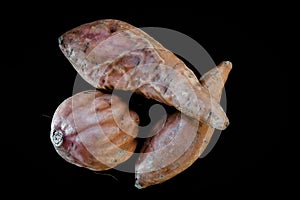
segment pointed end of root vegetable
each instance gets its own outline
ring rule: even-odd
[[[229,61],[223,61],[216,67],[212,69],[203,75],[200,79],[201,84],[207,88],[209,90],[211,97],[218,101],[220,101],[222,92],[222,90],[230,72],[232,68],[232,63]],[[212,111],[207,117],[208,121],[211,126],[212,127],[217,129],[222,130],[226,129],[229,124],[229,120],[227,117],[225,112],[216,105],[212,105]]]
[[[224,84],[227,80],[229,74],[232,69],[232,63],[229,61],[224,61],[220,63],[217,67],[219,71],[220,75],[221,79],[222,77],[222,81]]]
[[[228,127],[230,123],[228,118],[222,108],[221,112],[219,109],[214,109],[216,108],[212,107],[212,112],[210,112],[208,117],[207,120],[208,124],[212,127],[219,130],[224,130]]]
[[[137,182],[136,181],[135,186],[137,189],[143,189],[143,187]]]
[[[149,175],[149,173],[144,174],[140,174],[144,177],[136,178],[135,185],[135,187],[140,190],[140,189],[144,189],[150,186],[155,185],[161,183],[159,182],[153,182],[151,181],[151,177],[147,177],[146,178],[147,174]]]
[[[135,176],[135,187],[138,189],[143,189],[147,187],[148,185],[146,181],[146,183],[142,183],[144,182],[141,176],[142,174],[143,176],[143,174],[136,171]]]
[[[221,94],[221,90],[222,90],[224,85],[227,80],[229,74],[232,68],[232,63],[229,61],[223,61],[216,67],[215,67],[203,75],[200,79],[201,84],[207,87],[209,90],[211,94],[215,99],[219,100]]]

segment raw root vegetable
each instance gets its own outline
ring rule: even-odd
[[[185,170],[197,160],[204,151],[213,135],[214,129],[205,123],[198,124],[196,120],[178,112],[177,112],[167,117],[166,123],[158,122],[158,123],[151,134],[153,136],[147,139],[143,147],[138,160],[135,166],[136,178],[135,186],[140,189],[152,185],[161,183],[175,176]],[[208,89],[215,100],[219,102],[221,98],[222,89],[232,67],[231,63],[227,61],[222,63],[202,76],[200,80],[201,84]]]
[[[209,90],[201,85],[192,71],[178,58],[171,52],[165,48],[151,37],[141,30],[125,22],[111,19],[106,19],[84,24],[65,33],[59,39],[59,45],[62,51],[80,75],[85,80],[93,86],[100,89],[116,89],[128,91],[134,91],[143,94],[145,97],[150,98],[174,107],[188,116],[207,124],[214,128],[223,130],[228,126],[229,122],[227,117],[221,106],[215,99],[211,97]]]
[[[138,133],[138,127],[139,119],[137,114],[132,111],[128,111],[127,105],[116,96],[109,94],[104,94],[99,91],[94,90],[81,92],[65,100],[59,105],[54,114],[51,125],[51,140],[58,154],[67,161],[78,166],[98,171],[112,168],[128,160],[135,150],[137,143],[135,139]],[[111,109],[112,102],[114,105],[114,110]],[[117,118],[114,113],[118,113]]]

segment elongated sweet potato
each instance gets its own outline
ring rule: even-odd
[[[138,188],[144,188],[148,186],[161,183],[175,176],[186,169],[196,161],[204,151],[212,136],[214,129],[205,123],[198,124],[196,120],[189,117],[179,112],[177,112],[167,117],[165,124],[161,125],[162,122],[158,122],[157,126],[153,130],[151,134],[153,136],[147,139],[142,149],[138,160],[135,166],[136,176],[136,182],[135,186]],[[203,86],[207,88],[216,100],[220,102],[222,89],[232,67],[231,62],[222,62],[222,63],[205,74],[204,74],[200,80]]]
[[[193,72],[178,58],[174,54],[163,47],[163,46],[141,30],[123,21],[108,19],[85,24],[71,30],[62,35],[59,39],[59,45],[62,51],[80,75],[89,83],[96,88],[107,89],[114,89],[135,91],[144,95],[145,97],[154,99],[158,101],[174,107],[180,111],[193,118],[206,123],[215,128],[223,130],[228,126],[229,122],[225,113],[219,103],[212,98],[208,90],[200,84]]]
[[[137,142],[135,138],[138,132],[138,125],[139,119],[137,114],[132,111],[128,111],[127,105],[116,96],[92,90],[81,92],[67,99],[60,104],[54,114],[51,125],[51,133],[50,138],[58,154],[67,161],[78,166],[98,171],[112,168],[125,161],[130,158],[136,148]],[[114,110],[110,107],[113,102],[115,105]],[[116,111],[118,115],[114,115]]]

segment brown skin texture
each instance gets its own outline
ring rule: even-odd
[[[137,143],[135,139],[138,133],[138,127],[139,119],[137,114],[132,111],[128,111],[127,105],[116,96],[109,94],[104,94],[99,91],[90,90],[79,93],[67,99],[60,104],[54,113],[51,125],[51,140],[58,154],[67,161],[78,166],[98,171],[110,169],[127,160],[133,153],[136,147]],[[62,144],[55,143],[55,135],[62,134]],[[118,113],[118,116],[113,115],[114,111]],[[114,105],[113,111],[112,104]]]
[[[136,174],[136,182],[135,186],[140,189],[153,185],[161,183],[175,176],[185,170],[195,162],[205,150],[214,132],[214,128],[205,123],[197,123],[197,121],[179,112],[176,112],[168,117],[162,127],[162,122],[158,122],[157,126],[154,129],[151,134],[153,136],[147,139],[142,149],[138,160],[135,166]],[[222,62],[222,63],[205,74],[200,79],[201,83],[204,87],[208,88],[214,98],[220,102],[222,90],[232,66],[230,62]]]
[[[62,35],[59,39],[59,45],[62,51],[67,58],[80,75],[89,83],[96,88],[113,90],[114,89],[135,91],[145,96],[174,107],[188,116],[221,130],[225,129],[229,124],[228,118],[219,103],[210,95],[209,90],[201,85],[192,71],[177,57],[148,35],[141,30],[125,22],[111,19],[106,19],[84,24],[69,31]]]

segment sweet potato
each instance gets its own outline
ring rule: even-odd
[[[158,123],[151,133],[153,136],[147,139],[142,149],[138,160],[135,166],[136,176],[136,182],[135,186],[138,188],[144,188],[148,186],[161,183],[175,176],[186,169],[196,161],[204,151],[212,136],[214,129],[205,123],[197,123],[197,121],[179,112],[177,112],[167,117],[166,121],[162,127],[162,122],[158,122]],[[222,63],[202,76],[200,80],[202,85],[208,89],[216,100],[220,102],[222,89],[232,67],[231,63],[227,61]]]
[[[59,45],[62,51],[80,75],[89,83],[96,88],[105,89],[114,89],[135,91],[144,95],[145,97],[154,99],[158,101],[174,107],[188,116],[207,124],[218,129],[225,129],[229,123],[227,116],[218,102],[210,95],[209,90],[201,85],[192,71],[182,61],[147,34],[141,30],[125,22],[117,20],[107,19],[84,24],[69,31],[62,35],[59,39]]]
[[[112,168],[129,159],[135,150],[137,143],[135,139],[138,133],[138,129],[139,117],[134,111],[129,111],[127,106],[121,99],[114,95],[109,94],[105,94],[99,91],[90,90],[78,93],[62,102],[58,107],[54,113],[51,125],[51,131],[50,138],[58,154],[67,161],[78,166],[98,171]],[[114,111],[110,106],[114,102]],[[118,115],[114,115],[116,111]]]

